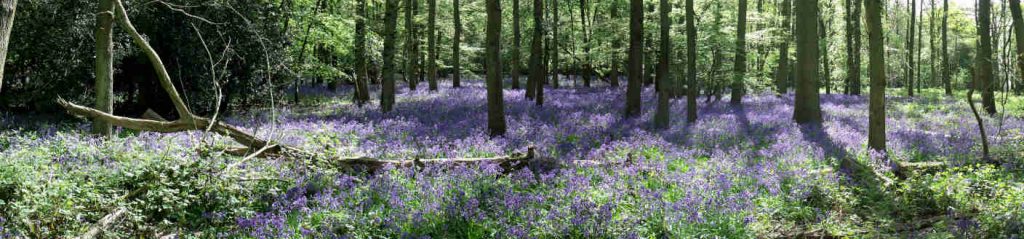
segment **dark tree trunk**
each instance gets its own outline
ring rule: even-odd
[[[792,5],[790,0],[782,0],[782,4],[780,7],[780,14],[783,18],[781,29],[782,29],[782,39],[779,44],[779,55],[778,66],[776,72],[775,82],[778,94],[782,95],[788,93],[788,87],[787,83],[789,74],[788,72],[789,68],[789,41],[791,37],[788,32],[790,28],[790,10]]]
[[[861,0],[847,0],[849,11],[847,15],[847,78],[844,93],[852,95],[861,95],[861,47]]]
[[[428,87],[430,91],[434,91],[438,90],[437,73],[437,62],[438,54],[436,22],[436,0],[428,0],[428,58],[426,62],[427,71]],[[516,30],[516,53],[518,53],[518,21],[517,20]]]
[[[513,33],[512,56],[510,62],[511,66],[511,89],[520,89],[520,75],[521,71],[520,66],[521,51],[520,53],[521,43],[520,20],[520,6],[519,0],[512,0],[513,7],[512,5],[513,24],[512,22]]]
[[[660,0],[659,12],[660,14],[660,38],[659,47],[660,55],[657,68],[656,79],[664,89],[657,92],[658,97],[658,101],[654,118],[654,127],[662,129],[668,128],[670,124],[670,94],[672,87],[670,74],[668,74],[669,70],[671,47],[669,36],[670,36],[670,20],[669,13],[671,10],[668,0]]]
[[[943,8],[942,33],[942,61],[943,69],[942,78],[945,91],[945,94],[950,96],[953,95],[952,89],[951,78],[951,65],[949,60],[948,51],[948,21],[949,11],[948,0],[943,0]]]
[[[827,24],[823,15],[819,12],[818,20],[819,22],[820,44],[821,50],[818,52],[821,57],[821,66],[823,71],[821,78],[823,81],[826,94],[832,94],[831,68],[830,64],[829,55],[829,41],[828,26],[831,24]]]
[[[355,103],[360,107],[369,101],[368,82],[369,78],[368,74],[367,61],[368,57],[366,53],[366,24],[365,24],[367,15],[366,6],[366,0],[358,0],[357,5],[359,15],[356,19],[356,21],[354,45],[356,57],[356,73],[354,99]]]
[[[398,12],[398,0],[386,0],[385,13],[384,47],[382,54],[383,61],[382,72],[381,93],[380,104],[382,112],[390,112],[393,108],[395,101],[395,63],[396,35],[396,31]]]
[[[96,15],[97,27],[95,33],[96,43],[95,47],[96,51],[95,70],[96,77],[95,84],[96,97],[95,108],[104,113],[112,114],[114,101],[113,86],[113,36],[112,32],[115,6],[113,0],[101,0],[99,3],[99,11]],[[112,133],[112,125],[108,122],[94,119],[92,125],[92,133],[101,136],[110,136]],[[12,18],[14,9],[13,3],[8,9],[8,1],[4,0],[2,4],[3,11],[11,10],[11,14]],[[4,31],[9,32],[9,25],[7,29],[0,29],[0,31]],[[4,37],[3,43],[6,43],[7,37]],[[1,60],[0,65],[5,64]]]
[[[630,0],[630,14],[629,37],[630,35],[628,74],[628,83],[626,97],[626,102],[625,117],[631,118],[640,116],[642,104],[640,93],[643,81],[643,16],[644,12],[642,0]]]
[[[551,83],[552,87],[557,89],[559,86],[560,71],[559,67],[560,63],[560,56],[559,47],[560,41],[559,37],[560,17],[558,8],[559,2],[558,0],[552,0],[552,34],[550,47],[552,48],[551,53],[551,63],[550,67]],[[541,93],[544,82],[538,85],[537,91]]]
[[[592,73],[590,58],[590,33],[588,30],[587,23],[586,0],[579,0],[579,4],[581,16],[581,29],[583,44],[584,53],[582,61],[582,75],[584,87],[591,87],[591,71]]]
[[[619,65],[621,64],[619,56],[621,49],[621,39],[618,33],[612,36],[612,44],[610,66],[609,78],[609,82],[612,87],[619,87]],[[610,21],[614,22],[619,20],[618,7],[620,2],[616,0],[610,6]],[[617,32],[618,29],[614,29],[613,32]]]
[[[821,123],[822,117],[820,103],[818,82],[819,66],[818,28],[816,23],[818,18],[818,4],[816,0],[814,1],[803,1],[799,4],[795,4],[796,26],[794,33],[796,40],[796,50],[797,62],[795,76],[796,80],[794,108],[794,120],[798,123],[802,124],[811,123]]]
[[[543,40],[544,36],[544,14],[543,12],[544,0],[533,0],[533,18],[534,26],[531,43],[530,62],[530,74],[527,80],[526,87],[526,97],[529,99],[533,99],[535,95],[535,91],[540,82],[543,82],[546,77],[546,72],[544,60],[542,56],[544,51]]]
[[[982,105],[984,109],[989,115],[993,115],[997,113],[994,98],[994,94],[992,89],[993,75],[992,47],[991,28],[991,0],[979,0],[978,23],[979,44],[976,57],[977,71],[976,75],[978,78],[975,87],[981,91],[982,99]]]
[[[504,135],[506,131],[506,123],[504,113],[504,108],[502,82],[502,69],[500,61],[501,53],[500,49],[501,45],[501,40],[500,35],[502,26],[501,17],[500,0],[486,0],[487,25],[486,32],[486,56],[487,90],[488,126],[491,136],[497,136]]]
[[[732,84],[731,103],[736,104],[740,104],[745,93],[745,86],[744,82],[747,68],[746,67],[746,22],[747,0],[739,0],[738,6],[737,21],[736,49],[734,67],[734,78]]]
[[[914,96],[915,68],[915,64],[914,60],[915,56],[914,52],[915,52],[914,46],[916,18],[916,0],[911,0],[910,7],[910,20],[909,25],[907,30],[908,34],[908,37],[906,45],[907,49],[907,64],[906,73],[907,77],[905,80],[906,87],[908,96]]]
[[[686,18],[687,52],[687,122],[690,123],[696,122],[697,118],[697,91],[698,87],[697,85],[696,50],[697,30],[695,24],[694,0],[686,0]]]
[[[460,13],[461,4],[458,2],[461,0],[453,0],[453,8],[454,34],[452,39],[453,43],[452,49],[453,53],[452,60],[453,68],[452,79],[453,87],[457,88],[461,87],[461,45],[462,25]]]
[[[881,0],[864,0],[864,6],[866,10],[866,21],[868,29],[869,47],[869,62],[870,84],[869,109],[869,116],[868,145],[873,150],[884,152],[886,149],[886,141],[885,128],[886,114],[885,97],[886,83],[884,37],[882,26],[882,5]]]
[[[415,19],[416,14],[414,12],[418,4],[418,0],[405,0],[405,32],[406,40],[405,38],[406,55],[405,70],[403,75],[411,91],[415,91],[418,83],[417,64],[419,58],[416,34],[417,36],[417,29]]]

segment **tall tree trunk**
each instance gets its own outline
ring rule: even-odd
[[[736,49],[734,67],[734,78],[732,84],[731,103],[736,104],[740,104],[745,93],[745,88],[744,81],[746,74],[746,22],[747,0],[739,0],[738,6],[737,21]]]
[[[453,87],[457,88],[461,87],[461,37],[463,29],[461,19],[460,9],[461,7],[460,0],[453,0],[453,14],[454,30],[454,34],[452,39],[453,43],[452,49],[453,53],[452,59],[453,69],[452,77]]]
[[[864,6],[866,10],[866,21],[868,29],[869,47],[869,64],[870,82],[869,115],[868,145],[873,150],[884,152],[886,149],[886,131],[885,127],[886,117],[885,95],[886,85],[885,58],[885,50],[884,35],[882,27],[882,5],[881,0],[864,0]]]
[[[612,44],[610,64],[609,81],[611,87],[619,87],[619,65],[621,64],[619,56],[621,49],[621,39],[619,34],[612,34]],[[610,5],[610,22],[617,22],[619,18],[618,11],[620,2],[616,0]],[[618,29],[615,29],[611,32],[617,32]]]
[[[907,62],[906,73],[907,77],[905,82],[908,96],[914,97],[915,70],[915,65],[914,60],[915,56],[914,52],[915,52],[914,45],[916,18],[916,0],[911,0],[909,12],[910,18],[909,25],[907,30],[908,36],[906,44],[907,50]]]
[[[310,34],[313,24],[312,20],[311,21],[308,17],[307,20],[310,21],[305,31],[299,53],[298,60],[299,64],[304,64],[305,61],[306,51]],[[299,89],[302,76],[301,74],[294,79],[293,84],[293,100],[296,104],[299,103]],[[319,12],[323,4],[323,0],[318,0],[315,7],[311,13],[312,16]]]
[[[831,68],[830,64],[829,55],[829,42],[828,27],[832,24],[827,24],[824,17],[822,13],[819,12],[818,17],[820,32],[820,44],[821,50],[818,52],[821,56],[821,66],[823,71],[822,74],[821,79],[823,79],[825,88],[826,94],[832,94]]]
[[[520,65],[521,51],[520,53],[521,43],[520,20],[520,5],[519,0],[513,0],[512,3],[513,4],[512,9],[513,21],[512,25],[513,31],[512,57],[510,62],[511,66],[511,89],[520,89],[520,82],[519,82],[521,70]]]
[[[546,71],[542,57],[544,50],[543,42],[544,34],[544,15],[543,11],[544,7],[544,0],[533,0],[533,23],[534,23],[531,43],[530,62],[530,74],[527,80],[526,87],[526,97],[533,100],[537,86],[546,79]]]
[[[17,0],[0,0],[0,92],[2,92],[3,79],[4,75],[4,67],[5,65],[11,31],[13,27],[16,10]]]
[[[591,87],[591,71],[592,73],[590,58],[590,39],[591,37],[587,27],[587,15],[586,11],[587,1],[585,0],[579,0],[580,11],[581,15],[581,29],[583,44],[584,53],[582,61],[583,61],[582,68],[582,75],[584,87]]]
[[[428,85],[429,91],[438,91],[437,72],[437,62],[438,54],[436,22],[436,0],[428,0],[428,60],[426,61]],[[516,32],[515,53],[517,54],[515,58],[517,63],[518,53],[519,38],[518,25],[518,18],[516,18]]]
[[[369,78],[368,71],[367,62],[368,57],[366,53],[366,24],[365,24],[367,16],[366,5],[366,0],[358,0],[357,5],[359,15],[356,19],[354,46],[356,57],[356,77],[354,97],[355,102],[360,108],[369,101],[368,82]]]
[[[642,106],[641,95],[641,89],[643,82],[643,19],[644,9],[642,0],[630,0],[630,19],[629,32],[630,40],[628,62],[628,83],[626,95],[626,102],[625,117],[631,118],[640,116]]]
[[[381,110],[386,113],[391,111],[395,102],[395,64],[396,34],[397,21],[399,4],[398,0],[386,0],[385,13],[384,46],[382,54],[383,62],[382,70],[383,78],[381,84],[381,93],[380,102]]]
[[[670,20],[669,13],[672,10],[667,0],[660,0],[659,12],[660,14],[660,38],[659,47],[660,55],[656,74],[657,80],[663,88],[662,90],[657,92],[658,96],[658,101],[654,118],[654,127],[661,129],[669,128],[670,123],[670,117],[669,113],[670,105],[670,94],[672,87],[670,74],[668,74],[669,68],[671,48],[670,39]]]
[[[943,68],[942,79],[946,95],[953,96],[951,80],[951,64],[949,60],[948,51],[948,25],[949,7],[948,0],[943,0],[943,15],[941,35],[942,35],[942,64]]]
[[[847,67],[846,89],[844,93],[852,95],[861,95],[861,89],[861,31],[860,27],[861,21],[861,0],[848,0],[850,10],[847,14]]]
[[[781,29],[782,35],[782,39],[779,44],[779,52],[778,69],[777,67],[775,82],[778,94],[786,94],[788,91],[787,79],[789,75],[788,71],[789,69],[789,41],[791,37],[789,33],[790,25],[790,10],[792,5],[790,0],[782,0],[782,4],[780,7],[780,14],[783,18]]]
[[[95,47],[96,51],[95,72],[96,76],[95,85],[96,96],[95,109],[108,114],[113,114],[114,95],[113,94],[113,49],[112,34],[115,6],[113,0],[101,0],[99,3],[99,9],[96,15],[97,27],[95,33],[96,43]],[[108,122],[100,120],[94,119],[92,123],[92,133],[101,136],[110,136],[112,133],[112,125]],[[8,1],[3,1],[3,8],[5,12],[8,7]],[[8,25],[8,29],[0,29],[0,31],[9,31],[9,24],[3,24]],[[12,17],[14,6],[10,4]],[[6,37],[4,37],[4,43],[6,43]],[[0,61],[0,66],[4,63]]]
[[[1022,17],[1022,13],[1019,0],[1009,0],[1009,6],[1013,20],[1013,33],[1015,34],[1016,58],[1016,63],[1018,68],[1018,72],[1020,79],[1024,79],[1024,17]],[[1023,86],[1020,85],[1015,86],[1019,89]]]
[[[937,51],[936,40],[936,26],[935,22],[937,17],[936,4],[935,0],[930,0],[930,5],[929,32],[929,46],[930,54],[929,58],[930,64],[930,72],[929,81],[932,87],[937,82],[936,79],[937,72],[936,65]]]
[[[488,126],[491,136],[497,136],[504,135],[506,131],[506,123],[504,113],[504,108],[502,82],[502,69],[500,61],[501,53],[500,49],[501,45],[501,40],[500,35],[502,26],[501,19],[501,15],[500,0],[486,0],[487,25],[486,32],[486,58],[487,90]]]
[[[818,4],[816,0],[811,1],[803,1],[799,4],[795,4],[796,26],[794,34],[796,38],[796,52],[797,62],[795,76],[796,80],[794,108],[794,120],[798,123],[802,124],[809,123],[821,123],[822,117],[820,103],[818,81],[819,65],[818,28],[816,23],[818,16]]]
[[[560,41],[559,37],[560,17],[558,8],[559,2],[558,0],[552,0],[552,32],[551,43],[550,47],[552,48],[551,54],[551,63],[550,67],[551,73],[551,84],[554,89],[559,87],[560,70],[559,68],[560,62],[560,56],[559,47]],[[538,86],[537,91],[540,92],[544,84],[542,81]]]
[[[416,14],[414,12],[418,4],[418,0],[405,0],[405,7],[404,11],[405,15],[405,30],[406,42],[405,40],[406,54],[405,71],[403,75],[411,91],[415,91],[418,83],[417,67],[417,63],[419,59],[416,41],[417,29],[415,19]]]
[[[693,123],[697,121],[697,96],[698,92],[697,79],[696,56],[696,50],[697,30],[695,24],[694,0],[686,0],[686,18],[687,52],[687,123]]]
[[[992,41],[991,34],[991,0],[979,0],[978,23],[979,45],[977,50],[978,54],[976,58],[977,68],[978,72],[976,74],[978,78],[976,87],[980,89],[982,97],[982,105],[984,109],[988,114],[992,115],[996,113],[996,108],[993,91],[991,85],[993,81]]]

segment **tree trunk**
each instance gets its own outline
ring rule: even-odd
[[[798,123],[802,124],[811,123],[820,123],[822,119],[819,94],[818,79],[819,54],[817,25],[818,11],[818,3],[815,1],[803,1],[799,4],[795,4],[796,26],[794,34],[796,38],[797,49],[796,50],[797,62],[795,76],[796,80],[794,110],[794,120]]]
[[[95,47],[96,51],[95,72],[96,76],[95,85],[96,96],[95,109],[104,113],[113,114],[114,95],[113,90],[113,49],[112,34],[115,6],[113,0],[101,0],[99,3],[99,10],[96,15],[97,27],[95,33],[96,43]],[[110,136],[112,133],[112,125],[108,122],[97,120],[93,120],[92,127],[92,133],[101,136]],[[3,6],[4,12],[8,7],[8,3],[4,0]],[[11,12],[13,17],[13,5],[11,5]],[[7,37],[4,37],[3,43],[6,43]],[[0,31],[9,31],[9,25],[8,30],[0,29]],[[0,61],[0,66],[4,63]]]
[[[935,24],[937,16],[936,11],[936,4],[935,0],[930,0],[930,11],[931,15],[929,19],[929,48],[930,54],[929,58],[930,64],[930,72],[929,81],[932,87],[937,82],[936,79],[937,72],[936,65],[936,59],[938,55],[937,51],[936,42],[936,34],[935,32],[936,28],[936,24]]]
[[[487,91],[488,125],[491,136],[497,136],[504,135],[506,131],[506,123],[504,113],[504,108],[502,82],[502,69],[500,61],[501,53],[500,49],[501,43],[500,35],[502,26],[501,19],[501,15],[500,0],[486,0],[487,25],[486,32],[486,57]]]
[[[886,114],[885,97],[886,83],[884,37],[882,26],[882,5],[881,0],[864,0],[864,6],[866,10],[866,21],[868,29],[869,47],[869,62],[870,84],[869,109],[869,117],[868,144],[871,149],[883,152],[886,150],[886,141],[885,128]]]
[[[734,67],[734,78],[732,84],[731,103],[736,104],[740,104],[745,93],[745,87],[744,82],[746,74],[746,22],[747,0],[739,0],[738,6],[737,21],[736,49]]]
[[[1020,79],[1024,79],[1024,17],[1022,17],[1022,13],[1019,0],[1009,0],[1009,6],[1013,20],[1013,34],[1015,34],[1016,58],[1016,63],[1018,68],[1018,72]],[[1016,87],[1019,89],[1023,86],[1017,85]]]
[[[621,64],[619,56],[621,49],[621,39],[619,34],[614,34],[610,37],[614,38],[612,40],[610,65],[609,80],[611,87],[619,87],[619,65]],[[617,22],[619,18],[618,7],[620,2],[616,0],[610,6],[610,22]],[[612,32],[617,32],[618,29],[613,29]]]
[[[305,54],[308,43],[310,32],[313,26],[313,22],[307,18],[310,22],[306,27],[299,53],[298,60],[299,64],[304,64],[306,54]],[[299,103],[299,92],[300,82],[303,76],[299,75],[294,79],[293,84],[293,100],[296,104]],[[311,13],[312,16],[319,12],[323,4],[323,0],[317,0],[315,7]]]
[[[789,75],[788,71],[789,69],[789,41],[791,37],[788,32],[790,24],[790,10],[792,5],[790,0],[782,0],[782,5],[779,7],[783,20],[781,28],[782,36],[779,45],[779,55],[778,66],[775,81],[778,94],[782,95],[787,93],[788,91],[787,79]]]
[[[405,32],[406,40],[405,38],[406,55],[405,70],[403,75],[411,91],[415,91],[418,83],[417,68],[417,63],[419,58],[418,54],[416,33],[417,31],[416,27],[414,10],[418,4],[418,0],[405,0],[404,12],[405,14]]]
[[[582,75],[584,87],[591,87],[591,71],[592,73],[590,58],[590,34],[588,30],[587,25],[586,0],[579,0],[580,11],[581,15],[581,32],[583,43],[584,54],[582,58],[583,63],[582,66]]]
[[[819,53],[821,57],[821,66],[823,69],[821,78],[824,82],[824,87],[827,94],[832,94],[831,70],[829,56],[829,41],[828,28],[830,24],[827,24],[823,15],[819,12],[818,20],[820,32],[820,45],[821,49]]]
[[[687,123],[695,123],[697,119],[697,100],[698,88],[697,84],[696,51],[697,30],[695,26],[695,21],[694,0],[686,0],[686,18],[687,52]]]
[[[978,79],[975,86],[981,91],[982,99],[982,105],[984,109],[989,115],[997,114],[992,87],[993,77],[992,49],[991,26],[991,0],[979,0],[978,23],[978,33],[980,37],[976,62],[978,71],[977,74]]]
[[[453,69],[452,78],[453,88],[457,88],[461,87],[461,45],[462,25],[460,13],[461,3],[460,5],[460,0],[453,0],[453,8],[454,34],[452,39],[453,43],[452,48],[453,54],[452,58]]]
[[[368,57],[366,51],[366,24],[365,24],[367,16],[366,5],[366,0],[358,0],[357,5],[359,15],[356,19],[354,46],[356,57],[356,73],[354,99],[355,102],[360,108],[369,101],[368,83],[369,77],[368,72],[367,61]]]
[[[670,108],[670,89],[672,89],[671,78],[669,74],[669,67],[671,47],[670,38],[670,20],[669,13],[672,10],[667,0],[660,0],[659,12],[660,14],[660,38],[659,47],[660,55],[656,74],[657,80],[663,88],[657,92],[658,97],[658,101],[654,118],[654,124],[655,128],[664,129],[669,127],[670,123],[670,116],[669,112]]]
[[[551,75],[551,84],[554,89],[559,87],[560,70],[559,67],[560,63],[559,41],[560,43],[559,34],[559,28],[561,28],[560,21],[560,16],[558,8],[559,2],[558,0],[552,0],[552,19],[553,23],[551,28],[552,32],[551,43],[550,47],[552,48],[551,55],[550,75]],[[537,87],[537,92],[541,92],[544,84],[542,81]]]
[[[438,91],[437,72],[437,62],[438,54],[436,22],[436,0],[428,0],[428,60],[426,61],[428,85],[429,91]],[[519,35],[518,28],[518,19],[516,19],[516,43],[515,41],[516,49],[517,58],[518,56]]]
[[[513,4],[512,9],[513,21],[512,25],[513,31],[513,38],[511,63],[511,89],[520,89],[520,62],[521,54],[520,50],[521,46],[520,17],[520,5],[519,0],[513,0],[512,3]]]
[[[384,46],[382,54],[383,62],[382,70],[383,78],[381,85],[381,94],[380,103],[382,111],[386,113],[391,111],[395,102],[395,65],[396,33],[398,6],[398,0],[386,0],[385,13]]]
[[[544,4],[544,0],[533,0],[533,20],[534,26],[531,43],[530,62],[530,74],[527,80],[526,87],[526,95],[527,99],[533,99],[535,95],[535,91],[539,82],[543,82],[546,77],[546,72],[544,60],[542,57],[544,50],[543,42],[544,34],[544,15],[543,10]]]
[[[914,57],[915,57],[914,50],[914,44],[915,32],[914,28],[916,24],[916,0],[911,0],[910,7],[910,20],[909,25],[907,30],[908,36],[906,44],[907,50],[907,64],[906,73],[907,77],[905,82],[908,96],[914,97],[915,68]]]
[[[6,62],[9,41],[14,22],[14,19],[16,11],[17,0],[0,0],[0,92],[2,92],[2,88],[4,75],[4,66]]]
[[[951,79],[950,80],[951,72],[951,65],[949,60],[948,51],[948,25],[949,7],[948,0],[943,0],[943,15],[941,35],[942,35],[942,63],[943,69],[942,78],[946,96],[953,96],[952,88]]]
[[[849,0],[851,11],[848,15],[847,30],[847,42],[848,46],[847,65],[847,78],[846,93],[852,95],[861,95],[861,56],[860,52],[861,48],[861,0]]]
[[[915,74],[915,85],[916,93],[920,94],[922,89],[923,83],[922,71],[923,67],[924,61],[921,55],[923,51],[923,44],[924,6],[924,1],[922,0],[920,3],[920,12],[918,16],[918,22],[916,26],[917,33],[916,36],[916,44],[915,51],[917,62],[915,66],[916,73]]]
[[[626,95],[626,102],[625,117],[631,118],[640,116],[642,104],[640,93],[643,82],[643,18],[644,11],[642,0],[630,0],[630,19],[629,32],[630,40],[628,62],[628,83]]]

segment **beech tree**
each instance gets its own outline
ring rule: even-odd
[[[819,94],[818,79],[819,53],[817,28],[818,8],[817,1],[804,1],[795,5],[796,25],[794,33],[796,40],[797,47],[796,55],[797,59],[796,72],[796,81],[794,103],[794,120],[798,123],[820,123],[822,119]]]
[[[881,0],[864,0],[864,6],[866,10],[865,19],[868,29],[869,49],[869,66],[870,80],[868,146],[874,150],[884,152],[886,149],[886,112],[885,99],[886,83],[885,60],[885,47],[881,16],[882,16],[882,5]]]
[[[395,63],[394,59],[395,53],[396,28],[397,22],[398,0],[386,0],[385,13],[384,46],[382,54],[383,58],[381,90],[380,104],[382,112],[390,112],[393,108],[395,101]]]
[[[746,24],[747,0],[739,0],[737,16],[737,25],[736,48],[734,67],[734,78],[732,84],[731,103],[738,104],[742,102],[742,98],[745,93],[745,87],[744,82],[746,74]]]
[[[993,90],[992,91],[993,73],[992,45],[991,28],[991,0],[978,0],[978,31],[979,36],[976,60],[976,75],[975,85],[971,88],[976,88],[981,92],[983,109],[990,115],[993,115],[997,113]]]
[[[643,81],[643,10],[643,0],[630,0],[630,19],[629,32],[630,40],[628,62],[628,82],[626,96],[626,103],[625,116],[629,118],[640,116],[642,104],[640,94]]]
[[[8,46],[12,29],[14,24],[14,19],[16,11],[17,0],[0,0],[0,92],[2,92],[4,67],[7,56]]]
[[[697,121],[697,104],[696,100],[698,92],[697,79],[696,54],[697,32],[695,24],[695,17],[694,4],[693,0],[686,0],[686,25],[687,47],[687,122],[692,123]]]
[[[357,0],[358,15],[356,18],[354,44],[356,66],[355,73],[355,88],[353,98],[355,103],[361,107],[369,101],[369,86],[368,88],[369,75],[367,63],[366,38],[366,27],[367,11],[366,0]]]
[[[668,14],[671,10],[668,0],[660,0],[659,12],[660,14],[660,55],[656,74],[657,80],[663,88],[657,92],[658,96],[658,100],[656,112],[654,118],[654,124],[656,128],[668,128],[670,123],[670,101],[669,97],[672,87],[671,77],[668,73],[669,69],[671,47],[670,38],[670,25],[671,21]]]
[[[486,0],[487,25],[486,34],[486,52],[487,92],[487,104],[488,126],[491,136],[497,136],[504,135],[506,131],[502,83],[502,69],[500,60],[501,54],[500,48],[501,44],[500,34],[502,28],[500,0]]]
[[[791,37],[788,32],[790,25],[790,10],[792,6],[791,0],[782,0],[782,5],[779,6],[780,14],[783,18],[782,24],[780,29],[783,37],[779,43],[779,58],[775,78],[775,82],[778,94],[786,94],[788,91],[788,87],[787,83],[789,74],[789,40]]]
[[[94,108],[104,113],[113,114],[114,98],[113,77],[114,73],[113,66],[113,26],[115,9],[114,0],[100,0],[99,7],[96,16],[97,27],[95,32],[96,44],[95,72],[96,76],[95,84],[96,100]],[[93,120],[92,127],[92,133],[97,135],[108,136],[112,134],[112,127],[111,123],[100,120]]]

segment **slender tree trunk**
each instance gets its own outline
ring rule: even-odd
[[[527,80],[526,87],[526,97],[533,100],[537,86],[546,79],[546,71],[542,57],[544,50],[543,42],[544,34],[544,14],[543,12],[544,0],[533,0],[533,21],[534,25],[531,43],[530,62],[530,74]]]
[[[304,64],[309,37],[313,24],[313,22],[307,18],[310,22],[305,30],[302,43],[299,54],[298,59],[299,64]],[[293,84],[293,100],[296,104],[299,103],[299,88],[302,77],[301,74],[294,79]],[[310,14],[314,15],[319,12],[323,4],[323,0],[318,0],[314,9]]]
[[[436,0],[428,0],[428,50],[427,71],[428,87],[430,91],[438,91],[437,72],[437,62],[438,54],[436,22]],[[516,18],[515,33],[516,37],[515,46],[515,54],[514,61],[518,62],[519,33],[518,28],[518,18]],[[517,68],[517,64],[512,66]],[[515,78],[518,75],[514,75]]]
[[[368,82],[369,78],[368,71],[367,62],[368,57],[366,53],[366,24],[365,24],[367,16],[366,5],[366,0],[358,0],[357,5],[359,15],[356,19],[354,46],[356,57],[356,77],[354,97],[355,102],[360,108],[369,101]]]
[[[745,87],[744,82],[746,74],[746,22],[747,0],[739,0],[738,6],[737,21],[736,52],[734,66],[734,78],[732,84],[731,103],[736,104],[740,104],[745,93]]]
[[[882,27],[882,5],[881,0],[864,0],[864,6],[866,10],[866,21],[868,29],[869,47],[869,62],[870,84],[869,109],[869,117],[868,144],[871,149],[878,151],[885,152],[886,148],[886,131],[885,127],[886,117],[885,95],[886,85],[885,58],[885,50],[884,35]]]
[[[643,19],[644,9],[642,0],[630,0],[630,14],[629,37],[630,35],[628,74],[628,83],[626,95],[626,102],[625,117],[631,118],[640,116],[642,104],[641,97],[641,89],[643,82]]]
[[[500,49],[501,45],[501,40],[500,35],[502,26],[501,19],[501,15],[500,0],[486,0],[487,25],[486,34],[486,61],[487,83],[488,126],[491,136],[497,136],[504,135],[506,131],[506,123],[504,113],[504,107],[502,83],[502,69],[500,61],[501,53]]]
[[[669,13],[672,10],[667,0],[660,0],[659,12],[660,14],[660,39],[659,46],[660,55],[656,74],[657,80],[663,88],[662,90],[657,92],[658,96],[658,101],[654,121],[654,127],[661,129],[669,128],[670,123],[670,117],[669,113],[670,105],[670,94],[672,87],[669,71],[670,55],[671,49],[670,38],[670,20]]]
[[[936,27],[937,9],[935,0],[930,0],[930,11],[931,15],[929,19],[929,46],[930,54],[929,58],[930,64],[930,74],[929,78],[930,86],[934,86],[937,81],[936,80],[937,71],[936,66],[936,59],[938,55],[937,51],[936,40],[936,32],[935,34]]]
[[[942,49],[942,64],[943,68],[942,79],[946,95],[953,96],[952,88],[950,76],[951,78],[951,65],[949,60],[948,51],[948,23],[949,9],[948,0],[943,0],[943,14],[941,35],[942,41],[941,45]]]
[[[982,97],[982,105],[984,109],[989,115],[993,115],[997,113],[991,84],[993,80],[992,41],[990,28],[991,28],[991,0],[979,0],[978,23],[979,45],[977,50],[978,54],[976,59],[978,73],[976,74],[978,78],[976,87],[980,89]]]
[[[95,72],[96,76],[95,85],[96,96],[95,109],[108,114],[113,114],[114,95],[113,94],[113,51],[112,32],[114,17],[115,6],[113,0],[101,0],[99,3],[99,10],[96,15],[97,27],[95,33],[96,43],[95,47],[96,51]],[[101,136],[110,136],[112,133],[112,125],[108,122],[94,119],[92,123],[92,133]],[[8,2],[4,1],[2,6],[4,10],[8,9]],[[13,17],[13,5],[10,5],[11,15]],[[9,31],[9,25],[8,30],[0,29],[0,31]],[[4,63],[0,61],[0,66]],[[6,36],[4,42],[6,44]]]
[[[511,89],[520,89],[520,75],[521,71],[520,67],[521,49],[520,15],[520,5],[519,0],[513,0],[512,3],[513,4],[512,9],[513,21],[512,25],[513,31],[512,57],[510,62],[511,66]]]
[[[587,26],[587,14],[586,10],[587,2],[586,0],[579,0],[580,9],[581,17],[581,29],[583,44],[584,53],[583,57],[582,71],[582,75],[584,87],[591,87],[591,76],[592,72],[590,58],[590,35]]]
[[[17,0],[0,0],[0,90],[2,90],[4,74],[4,68],[6,61],[9,41],[14,22],[14,19],[16,11]]]
[[[924,1],[922,0],[920,3],[920,12],[918,15],[917,32],[916,37],[917,43],[916,52],[915,50],[917,62],[915,70],[916,70],[915,77],[916,83],[915,85],[917,94],[921,93],[923,85],[923,77],[922,73],[924,61],[921,55],[923,51],[923,42],[924,8]]]
[[[611,87],[619,87],[619,66],[621,63],[619,57],[621,49],[621,39],[619,34],[613,34],[612,38],[612,44],[610,65],[609,80]],[[620,2],[616,0],[610,5],[610,22],[617,22],[619,19],[618,11]],[[614,29],[613,32],[617,32],[618,29]]]
[[[1024,79],[1024,17],[1022,17],[1022,13],[1019,0],[1009,0],[1009,6],[1013,20],[1013,33],[1015,34],[1016,58],[1016,63],[1018,68],[1018,72],[1020,79]],[[1023,86],[1020,85],[1015,86],[1019,89]]]
[[[819,13],[818,20],[820,31],[820,45],[821,49],[819,53],[821,57],[821,66],[823,70],[821,78],[824,82],[826,94],[832,94],[831,70],[829,56],[829,43],[828,26],[831,25],[826,23],[825,18],[821,13]]]
[[[395,102],[395,64],[396,34],[398,11],[398,0],[386,0],[385,13],[384,47],[382,53],[383,63],[382,70],[383,78],[381,84],[381,96],[380,100],[381,110],[386,113],[391,111]]]
[[[411,91],[415,91],[418,83],[417,68],[417,63],[419,58],[416,43],[417,39],[416,37],[417,27],[416,27],[414,10],[418,4],[418,0],[405,0],[404,12],[405,14],[405,32],[406,40],[405,38],[406,55],[405,70],[403,75]]]
[[[687,86],[687,123],[693,123],[697,121],[697,96],[698,92],[697,79],[696,56],[696,50],[697,30],[695,24],[694,0],[686,0],[686,10],[687,54]]]
[[[550,67],[551,75],[551,84],[553,88],[559,88],[560,68],[559,69],[560,61],[560,55],[559,48],[560,44],[559,33],[559,28],[561,28],[560,21],[560,16],[558,8],[559,2],[558,0],[552,0],[552,28],[551,26],[552,34],[551,43],[550,47],[552,48],[551,55],[551,63]],[[540,92],[544,84],[542,81],[538,86],[537,90]]]
[[[782,35],[782,39],[779,44],[779,56],[777,72],[775,82],[778,94],[786,94],[788,91],[787,79],[789,75],[788,71],[789,69],[789,41],[791,37],[788,31],[790,27],[790,10],[792,5],[790,0],[782,0],[782,4],[780,7],[780,14],[783,16],[783,20],[781,28]]]
[[[848,28],[848,44],[849,42],[848,48],[847,77],[849,94],[854,95],[860,95],[862,86],[861,81],[861,47],[862,43],[861,36],[861,8],[862,10],[861,0],[850,0],[852,4],[851,8],[852,12],[849,17]]]
[[[907,30],[908,36],[906,44],[907,50],[907,64],[906,73],[907,77],[905,82],[908,96],[914,97],[914,83],[916,78],[914,73],[915,65],[914,61],[915,53],[914,44],[915,32],[914,28],[916,24],[916,0],[911,0],[910,5],[910,18],[909,25]]]
[[[453,8],[454,34],[452,39],[453,43],[452,49],[453,53],[452,59],[453,69],[452,77],[453,87],[457,88],[461,87],[461,37],[463,29],[462,26],[460,10],[461,7],[460,0],[453,0]]]
[[[802,124],[809,123],[820,123],[822,119],[819,94],[818,79],[819,54],[817,25],[818,11],[818,3],[815,1],[803,1],[799,4],[795,4],[796,26],[794,34],[796,38],[797,49],[796,53],[797,59],[796,80],[794,110],[794,120],[798,123]]]

